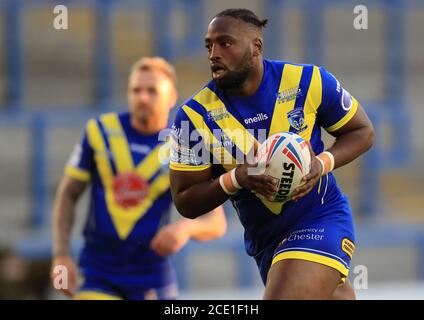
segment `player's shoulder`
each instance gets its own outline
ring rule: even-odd
[[[318,71],[322,82],[325,85],[329,84],[333,86],[333,83],[338,83],[338,81],[334,75],[330,72],[328,70],[325,66],[308,63],[300,63],[291,61],[273,60],[266,60],[266,61],[270,68],[276,69],[280,72],[282,72],[285,66],[300,67],[302,68],[302,72],[307,70],[311,73],[317,71]]]
[[[311,74],[314,72],[318,71],[318,67],[312,64],[281,60],[264,60],[264,67],[266,75],[275,81],[280,82],[282,76],[288,77],[306,75]]]
[[[105,119],[116,119],[120,121],[120,122],[124,122],[128,120],[129,120],[130,114],[128,111],[114,112],[113,111],[109,112],[101,113],[96,116],[89,118],[89,121],[88,119],[87,124],[91,122],[101,123],[105,121]]]
[[[192,110],[197,113],[202,115],[205,111],[204,106],[213,102],[219,99],[218,89],[212,80],[207,83],[201,89],[194,93],[191,97],[187,99],[178,106],[177,117],[184,117],[184,116],[188,109]]]
[[[271,60],[265,59],[264,62],[267,68],[268,67],[279,69],[281,70],[285,67],[283,66],[293,66],[311,68],[316,67],[320,68],[320,67],[313,64],[307,63],[300,63],[292,61],[282,60]]]

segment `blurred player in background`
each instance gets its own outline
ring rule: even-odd
[[[331,171],[352,161],[371,147],[374,137],[373,127],[362,107],[340,84],[338,80],[322,67],[263,59],[263,29],[268,20],[261,20],[251,11],[244,9],[229,9],[217,14],[209,24],[205,40],[213,80],[179,108],[173,127],[170,172],[172,194],[176,207],[184,217],[195,218],[219,206],[227,199],[231,200],[245,229],[245,244],[248,254],[255,258],[265,285],[264,299],[355,299],[355,293],[346,279],[355,245],[352,215],[348,200],[341,192]],[[310,175],[303,177],[304,184],[297,189],[291,200],[284,204],[267,201],[277,190],[272,178],[262,174],[256,175],[248,174],[248,169],[255,166],[237,158],[241,151],[245,156],[254,153],[256,146],[272,134],[286,131],[297,133],[310,143],[312,158]],[[321,137],[322,127],[336,138],[335,142],[326,152]],[[200,131],[202,136],[200,141],[191,141],[192,132]],[[181,155],[183,148],[192,151],[191,158]],[[266,129],[266,136],[260,138],[260,129]]]
[[[176,77],[174,68],[161,57],[145,57],[135,63],[130,73],[128,85],[129,112],[104,114],[88,122],[81,143],[73,152],[57,191],[53,212],[53,245],[52,282],[56,276],[55,267],[62,265],[68,269],[68,288],[62,289],[62,293],[77,299],[174,299],[177,295],[176,278],[168,256],[177,252],[191,239],[205,241],[221,237],[226,231],[226,220],[222,208],[214,209],[203,217],[195,220],[183,219],[170,223],[171,198],[168,165],[161,164],[159,157],[164,143],[159,141],[159,132],[167,127],[169,111],[177,102]],[[77,269],[69,252],[70,238],[76,203],[89,183],[91,183],[91,198],[89,213],[84,232],[85,240],[80,257],[80,265],[83,281],[80,288],[77,284]]]

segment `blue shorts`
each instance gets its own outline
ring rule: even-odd
[[[89,300],[121,299],[130,300],[173,300],[177,298],[178,294],[175,272],[167,263],[157,267],[155,272],[146,272],[142,273],[118,268],[113,272],[112,271],[89,262],[85,254],[85,258],[80,260],[80,269],[83,279],[82,283],[75,298]]]
[[[346,196],[341,196],[338,200],[332,203],[328,203],[311,210],[306,219],[299,221],[283,233],[278,243],[270,246],[256,259],[260,269],[262,279],[266,284],[266,279],[269,268],[275,263],[281,260],[288,259],[298,259],[310,261],[326,265],[340,271],[342,281],[344,281],[348,275],[351,261],[355,248],[354,228],[351,210]]]

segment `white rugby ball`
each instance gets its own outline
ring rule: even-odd
[[[289,201],[293,192],[301,183],[301,178],[310,172],[311,162],[311,156],[306,142],[299,135],[289,132],[281,132],[271,136],[258,148],[258,162],[262,164],[268,163],[269,165],[265,170],[264,174],[274,178],[275,184],[278,188],[277,191],[270,200],[274,202],[284,202]]]

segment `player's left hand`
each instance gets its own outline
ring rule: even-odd
[[[161,256],[167,256],[175,253],[181,250],[184,245],[190,240],[190,235],[188,229],[184,225],[184,221],[176,221],[176,222],[163,226],[157,233],[152,240],[150,244],[150,248],[154,251]]]
[[[292,196],[292,201],[297,201],[309,193],[321,177],[322,168],[321,163],[317,160],[314,152],[309,142],[307,142],[311,157],[311,169],[310,173],[303,177],[302,180],[303,184],[296,188]]]

